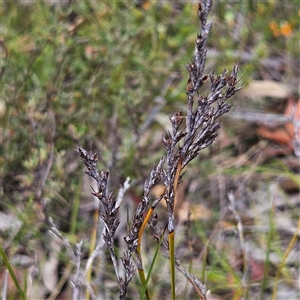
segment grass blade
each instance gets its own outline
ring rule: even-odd
[[[279,279],[280,274],[283,267],[288,256],[297,240],[298,236],[298,233],[300,229],[300,216],[298,220],[298,225],[294,235],[287,248],[285,252],[279,267],[276,273],[276,275],[275,284],[273,289],[272,300],[275,300],[276,298],[277,287]]]
[[[7,268],[14,282],[22,300],[26,300],[26,298],[25,294],[20,285],[17,279],[12,267],[4,250],[1,244],[0,246],[0,250],[1,256],[5,265]]]
[[[147,285],[151,275],[155,262],[157,258],[158,252],[160,248],[164,235],[166,228],[165,226],[165,229],[159,240],[158,244],[156,248],[154,256],[150,266],[146,281],[145,280],[145,285],[141,295],[140,300],[143,300],[144,295],[147,290]]]

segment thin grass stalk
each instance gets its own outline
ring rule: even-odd
[[[93,223],[93,229],[91,235],[89,254],[89,258],[91,256],[96,246],[97,230],[98,223],[99,217],[99,210],[98,208],[94,210]],[[92,266],[90,266],[87,271],[86,276],[87,283],[91,281],[92,273]],[[85,299],[88,300],[90,299],[90,294],[88,289],[86,289],[85,295]]]
[[[206,245],[203,247],[205,247],[204,249],[204,253],[202,261],[201,280],[202,282],[206,282],[206,272],[207,258],[208,250],[209,240]]]
[[[144,286],[146,283],[145,274],[142,262],[141,253],[141,242],[143,233],[146,226],[152,215],[154,210],[159,202],[160,201],[155,201],[152,205],[147,213],[145,218],[142,224],[138,234],[138,243],[137,250],[136,250],[140,260],[141,264],[139,268],[138,269],[139,276],[142,283]],[[147,288],[146,289],[146,295],[148,300],[150,300],[150,295]],[[160,199],[163,195],[165,191],[165,187],[160,194],[158,199]]]
[[[147,213],[147,214],[143,222],[139,232],[138,235],[138,245],[137,250],[136,250],[140,258],[141,263],[142,262],[141,253],[141,241],[144,230],[154,210],[154,209],[152,206]],[[148,290],[147,287],[146,279],[144,269],[142,263],[141,265],[138,269],[139,276],[142,284],[144,286],[147,299],[150,300],[150,295]]]
[[[240,215],[237,212],[235,208],[235,198],[232,192],[231,192],[227,195],[230,202],[229,208],[232,212],[235,218],[237,223],[237,227],[239,235],[240,242],[242,250],[243,260],[243,272],[245,273],[247,269],[248,264],[247,261],[246,252],[246,248],[244,234],[243,226]]]
[[[142,295],[146,294],[147,300],[150,300],[151,299],[150,294],[147,287],[147,281],[145,275],[144,269],[142,269],[138,268],[138,271],[141,282],[143,287],[143,291],[141,295]]]
[[[5,300],[6,300],[8,287],[8,274],[9,274],[8,270],[5,270],[4,274],[4,278],[2,292],[2,299]]]
[[[1,244],[0,247],[0,252],[2,259],[4,263],[4,264],[8,270],[14,282],[22,300],[26,300],[26,295],[21,287],[15,274],[7,256]]]
[[[137,250],[136,250],[139,257],[139,259],[141,263],[139,268],[138,269],[139,276],[143,286],[146,286],[146,295],[148,300],[150,300],[150,295],[146,285],[147,285],[146,280],[145,274],[142,262],[141,251],[141,246],[142,236],[145,228],[152,215],[154,210],[159,202],[160,201],[155,201],[152,205],[148,211],[144,220],[139,231],[138,236],[138,243]],[[158,198],[159,200],[163,196],[165,192],[165,188],[164,187]]]
[[[298,233],[300,229],[300,216],[298,220],[298,225],[294,235],[289,244],[285,252],[281,262],[277,270],[276,275],[275,282],[272,295],[272,300],[276,300],[276,295],[279,278],[281,272],[283,267],[288,256],[295,244],[298,238]]]
[[[188,245],[190,253],[190,257],[189,261],[188,272],[191,273],[193,268],[193,248],[192,236],[187,232],[190,232],[191,234],[191,218],[190,220],[191,214],[190,210],[189,208],[188,215],[187,228],[186,233],[187,231],[186,236],[188,239]],[[184,290],[184,291],[185,299],[188,292],[188,281],[187,279],[186,284]],[[203,268],[203,265],[202,266]]]
[[[245,277],[245,273],[246,275],[248,265],[247,261],[246,252],[246,248],[244,236],[243,225],[240,217],[235,208],[235,198],[232,192],[227,195],[230,202],[229,208],[232,212],[235,218],[237,223],[237,227],[242,250],[243,262],[243,273]],[[240,299],[241,295],[243,294],[244,286],[243,284],[240,284],[238,289],[235,291],[234,295],[233,300],[237,300]]]
[[[270,211],[270,215],[269,230],[267,240],[267,245],[265,262],[264,267],[264,273],[261,287],[260,298],[258,299],[263,300],[264,298],[263,294],[267,285],[268,272],[269,268],[270,260],[270,253],[273,235],[274,227],[274,209],[275,211],[274,202]]]
[[[169,233],[169,241],[170,263],[171,285],[172,295],[172,299],[175,299],[175,254],[174,235],[174,231],[171,233]],[[138,243],[137,252],[140,258],[140,260],[142,263],[141,252],[141,241],[144,230],[153,213],[154,210],[159,202],[155,201],[154,203],[147,213],[147,214],[142,224],[138,234]],[[182,160],[180,157],[176,172],[174,184],[174,191],[176,191],[180,177],[180,175],[182,167]],[[144,270],[141,264],[141,265],[138,269],[139,277],[144,287],[146,283],[146,279]],[[160,199],[162,195],[164,195],[166,188],[167,187],[165,187],[160,194],[158,199]],[[146,295],[148,300],[150,299],[150,295],[146,286]],[[174,214],[174,209],[173,212]]]
[[[24,277],[23,290],[27,298],[29,298],[28,287],[29,283],[28,280],[30,275],[31,277],[30,271],[30,267],[27,271],[27,275],[25,272],[23,276]],[[32,282],[31,278],[30,279]]]
[[[171,288],[172,300],[175,300],[176,295],[175,292],[175,254],[174,237],[174,231],[173,231],[169,233],[169,243],[170,261],[170,265],[171,283]]]
[[[47,299],[48,300],[55,300],[60,292],[62,288],[68,279],[73,269],[74,265],[72,262],[69,262],[66,268],[65,269],[63,274],[59,281],[55,287],[52,291],[50,295]]]
[[[97,207],[94,211],[93,220],[93,227],[91,235],[89,253],[89,257],[90,257],[94,250],[96,245],[97,230],[99,215],[99,210]],[[91,280],[92,266],[90,266],[87,271],[86,275],[86,279],[89,284]],[[86,300],[89,300],[90,298],[90,294],[88,289],[86,289],[86,297],[85,295]]]
[[[158,255],[159,250],[162,243],[165,231],[165,230],[164,230],[162,235],[160,236],[157,247],[156,248],[154,256],[150,266],[148,274],[146,279],[145,282],[144,288],[140,296],[140,300],[144,300],[143,299],[145,295],[147,290],[147,286],[150,279],[153,268]],[[164,228],[166,229],[166,227]]]
[[[175,233],[173,229],[169,234],[169,243],[170,263],[171,285],[171,288],[172,300],[175,300],[176,295],[175,294],[175,246],[174,239]],[[182,167],[182,158],[180,158],[178,164],[175,176],[174,184],[173,188],[174,192],[174,197],[172,213],[171,219],[169,216],[169,220],[172,219],[173,221],[174,217],[175,197],[178,184],[178,183],[180,179],[180,175]]]

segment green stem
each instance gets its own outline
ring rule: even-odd
[[[26,300],[26,298],[25,294],[20,285],[17,279],[12,267],[4,250],[1,244],[0,246],[0,253],[2,257],[3,261],[9,272],[16,286],[22,300]]]
[[[173,230],[170,234],[169,232],[169,244],[170,260],[170,264],[171,280],[171,284],[172,300],[175,300],[175,255],[174,238],[174,232]]]

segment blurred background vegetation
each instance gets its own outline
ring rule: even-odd
[[[37,267],[33,278],[42,299],[52,292],[43,287],[43,265],[52,250],[47,233],[47,217],[52,216],[60,229],[74,243],[83,238],[87,249],[91,230],[93,205],[88,182],[74,148],[81,145],[100,154],[100,167],[111,171],[110,187],[116,192],[128,175],[133,183],[126,199],[128,207],[134,206],[152,166],[165,153],[159,139],[168,127],[168,114],[185,108],[187,73],[184,66],[191,60],[198,26],[196,2],[182,1],[20,1],[2,1],[1,10],[0,51],[1,57],[1,97],[0,101],[1,129],[1,201],[0,205],[2,222],[1,241],[7,253],[18,269],[27,270],[31,264]],[[243,223],[250,222],[249,240],[269,254],[274,251],[280,261],[293,234],[285,235],[273,224],[273,230],[257,230],[251,206],[270,196],[269,186],[275,184],[285,200],[299,191],[299,170],[291,147],[286,145],[277,152],[257,132],[258,123],[247,123],[228,117],[223,122],[224,126],[215,146],[204,152],[187,172],[182,185],[182,198],[192,200],[201,212],[192,225],[178,213],[178,219],[188,227],[194,241],[190,255],[184,254],[188,263],[195,259],[198,265],[191,270],[202,276],[200,265],[205,260],[207,267],[207,286],[218,299],[238,299],[242,296],[257,299],[270,291],[278,266],[269,266],[268,255],[259,260],[247,260],[255,270],[263,270],[240,288],[243,278],[241,267],[233,264],[240,252],[233,246],[214,244],[203,254],[205,244],[220,224],[227,230],[223,243],[230,234],[235,235],[235,221],[227,210],[226,193],[231,190],[236,191],[237,209],[244,218]],[[299,74],[300,7],[298,1],[269,1],[259,2],[249,1],[214,1],[210,17],[214,24],[208,41],[207,72],[222,72],[225,68],[230,70],[235,62],[240,63],[240,76],[246,90],[253,80],[279,83],[284,95],[273,96],[266,92],[253,99],[258,91],[252,90],[236,95],[232,102],[234,106],[258,108],[263,112],[283,113],[287,99],[297,99]],[[152,285],[157,297],[168,300],[168,295],[164,296],[166,281],[158,269]],[[290,268],[280,274],[288,287],[294,287],[295,270]],[[68,259],[61,249],[57,273],[59,278]],[[297,226],[297,213],[287,209],[288,218],[293,226]],[[186,286],[179,293],[181,298],[192,299],[193,295]],[[274,221],[274,212],[265,209],[269,222]],[[17,228],[5,224],[8,217],[9,223],[20,224]],[[276,235],[274,249],[268,243]],[[188,243],[184,235],[178,245]],[[20,263],[20,257],[27,258],[30,262]],[[285,190],[282,182],[293,187]],[[182,209],[187,216],[187,207],[182,204]],[[132,295],[138,291],[138,286],[133,288]]]

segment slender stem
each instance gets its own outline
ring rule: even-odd
[[[96,243],[97,229],[98,222],[99,216],[99,209],[95,209],[94,213],[93,222],[93,229],[91,235],[90,243],[89,256],[90,257],[95,248]],[[91,265],[87,271],[86,279],[88,283],[89,282],[91,281],[91,273],[92,267]],[[86,299],[89,300],[90,298],[90,294],[88,289],[86,289]]]
[[[142,269],[138,268],[138,272],[143,286],[143,291],[141,295],[142,299],[145,293],[148,300],[152,299],[150,297],[150,296],[149,292],[147,288],[147,281],[145,277],[145,274],[144,269]]]
[[[287,248],[285,252],[281,262],[278,269],[277,270],[276,275],[275,284],[273,289],[272,300],[275,300],[276,298],[277,288],[280,274],[285,264],[286,258],[287,260],[288,255],[291,251],[298,238],[298,233],[300,229],[300,216],[298,220],[298,225],[294,235]]]
[[[271,250],[272,240],[274,237],[274,209],[274,203],[270,211],[270,212],[269,233],[268,231],[266,250],[266,255],[264,269],[264,275],[261,286],[260,297],[259,299],[262,300],[264,297],[263,293],[264,294],[267,284],[268,273],[270,264],[270,254]]]
[[[151,207],[150,207],[149,211],[148,211],[144,220],[139,231],[138,236],[138,242],[137,251],[139,255],[140,259],[141,263],[142,262],[141,255],[141,241],[144,230],[153,212],[156,207],[156,205]],[[138,269],[138,274],[139,272],[140,279],[143,285],[146,289],[145,292],[148,300],[150,300],[150,295],[148,290],[146,286],[147,286],[147,283],[145,277],[145,273],[142,264],[141,265]],[[165,190],[165,187],[160,194],[159,197],[160,197],[164,194]]]
[[[175,233],[173,229],[172,231],[169,232],[169,243],[170,263],[171,283],[172,296],[172,300],[175,300],[175,252],[174,237]],[[176,191],[180,177],[180,175],[182,167],[182,158],[180,158],[178,164],[176,172],[173,186],[174,192],[174,200],[172,214],[174,214]],[[169,220],[173,220],[173,218],[169,218]]]
[[[142,262],[141,253],[141,241],[142,235],[147,224],[155,208],[151,207],[147,213],[147,214],[143,222],[138,235],[138,244],[137,251],[139,255],[140,259],[141,262]],[[144,269],[142,263],[141,263],[141,265],[138,269],[138,274],[139,272],[140,279],[145,289],[146,296],[148,300],[150,300],[150,296],[147,286]]]
[[[1,244],[0,246],[0,253],[4,263],[8,270],[16,286],[22,300],[26,300],[26,296],[20,285],[16,276],[11,265],[7,256]]]
[[[173,230],[170,234],[169,232],[169,244],[170,260],[170,264],[171,280],[171,284],[172,300],[175,300],[175,255],[174,238],[174,232]]]
[[[138,235],[138,245],[137,250],[140,254],[141,245],[141,241],[142,235],[147,224],[155,208],[156,207],[151,207],[147,213],[147,214],[143,222],[139,232]]]

